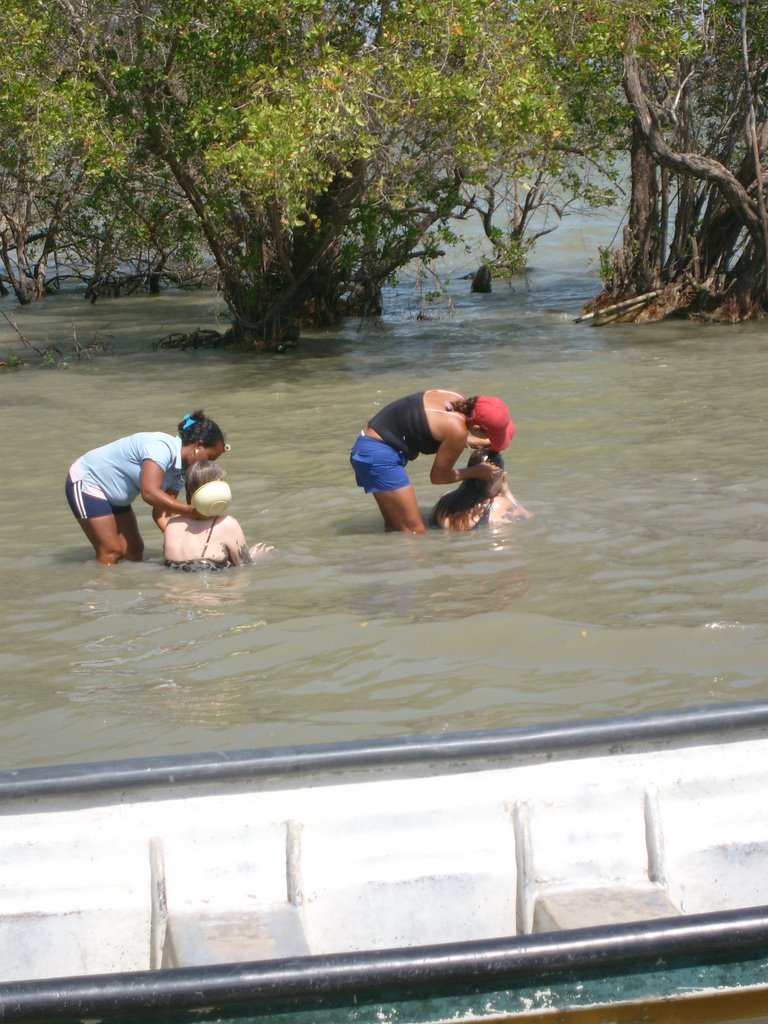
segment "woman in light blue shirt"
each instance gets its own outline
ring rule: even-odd
[[[70,467],[65,486],[67,500],[79,524],[93,546],[99,563],[111,566],[121,560],[140,561],[143,556],[144,546],[132,504],[138,495],[152,507],[155,522],[170,514],[197,515],[191,505],[175,500],[184,483],[186,469],[195,462],[216,459],[229,448],[219,427],[200,410],[188,415],[178,424],[178,436],[157,432],[142,432],[130,435],[88,452]]]

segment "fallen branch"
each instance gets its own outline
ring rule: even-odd
[[[22,333],[17,326],[14,319],[10,317],[4,312],[0,311],[0,313],[3,317],[16,333],[23,344],[34,351],[42,357],[46,354],[30,342],[27,339]]]
[[[579,323],[591,319],[620,313],[633,307],[646,304],[658,296],[659,292],[654,290],[616,304],[596,310],[577,318],[572,322]]]

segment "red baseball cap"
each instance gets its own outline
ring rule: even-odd
[[[490,442],[490,450],[497,452],[505,450],[509,445],[514,434],[515,428],[506,405],[497,397],[478,396],[470,420],[474,424],[484,431]]]

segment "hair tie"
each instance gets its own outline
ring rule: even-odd
[[[190,414],[186,414],[185,420],[182,424],[182,429],[185,430],[189,429],[193,425],[197,422]]]

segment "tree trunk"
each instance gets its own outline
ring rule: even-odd
[[[660,282],[660,268],[661,250],[659,232],[659,187],[657,166],[636,123],[633,126],[631,149],[631,197],[628,223],[623,232],[623,247],[615,261],[615,271],[611,291],[615,300],[620,300],[657,289]]]
[[[742,128],[751,144],[735,172],[716,158],[674,148],[666,141],[636,54],[630,48],[624,59],[624,89],[634,114],[631,155],[632,187],[629,221],[624,233],[622,252],[613,256],[614,274],[604,291],[585,308],[595,311],[653,290],[659,294],[651,303],[630,306],[623,319],[652,320],[675,314],[733,321],[762,316],[765,307],[768,240],[760,163],[768,134],[767,125],[750,126],[748,115]],[[666,259],[666,186],[659,191],[659,176],[669,173],[679,182],[675,228]],[[690,109],[684,101],[676,118],[681,143],[690,147],[693,133],[689,131]],[[736,128],[724,144],[724,156],[736,151]]]
[[[25,232],[20,224],[10,217],[5,216],[6,228],[0,232],[0,241],[2,261],[9,284],[16,298],[20,305],[27,305],[33,302],[35,297],[34,283],[27,272],[26,243]]]

